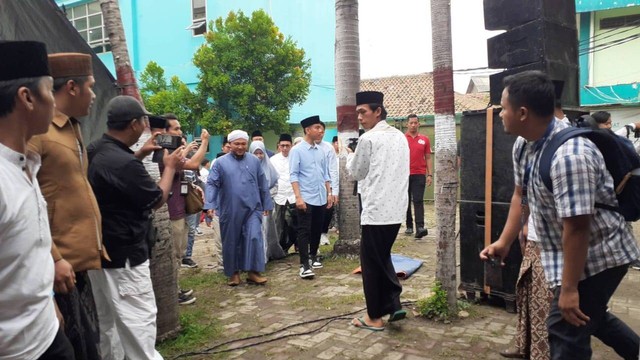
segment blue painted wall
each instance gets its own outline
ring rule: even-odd
[[[576,10],[578,13],[585,12],[589,12],[623,7],[640,5],[640,0],[576,0]]]
[[[619,105],[636,106],[640,105],[640,85],[637,80],[637,72],[631,70],[638,67],[637,63],[629,62],[629,76],[624,78],[615,77],[616,83],[609,85],[595,86],[590,71],[596,68],[595,64],[609,64],[602,52],[590,55],[586,54],[579,56],[579,66],[580,70],[579,81],[580,87],[579,92],[581,106],[592,106],[597,107],[609,105]],[[576,0],[576,8],[586,9],[588,5],[593,11],[579,13],[579,52],[583,52],[593,45],[589,41],[592,35],[592,28],[594,16],[598,22],[598,17],[605,13],[612,14],[616,11],[610,9],[625,9],[625,13],[638,13],[640,9],[632,10],[629,6],[640,5],[640,1],[604,0],[591,1],[583,0]],[[623,51],[628,57],[636,58],[628,49]],[[601,71],[607,67],[598,66]],[[633,50],[637,46],[634,41]],[[611,30],[606,30],[605,33]]]
[[[255,10],[262,9],[269,13],[280,30],[285,36],[289,36],[306,51],[306,56],[311,62],[312,77],[309,95],[304,103],[292,108],[290,122],[295,123],[311,115],[319,115],[325,121],[336,121],[334,74],[335,10],[333,1],[317,0],[239,0],[229,1],[207,0],[207,21],[227,16],[229,12],[241,10],[248,16]],[[192,61],[193,53],[204,41],[203,36],[193,36],[192,31],[184,29],[191,25],[191,0],[119,0],[120,8],[132,64],[136,74],[142,72],[149,61],[154,61],[164,68],[167,79],[175,75],[192,87],[198,82],[198,72]],[[111,53],[103,53],[98,56],[113,73],[114,66]],[[89,2],[86,0],[55,0],[61,6],[71,7]]]

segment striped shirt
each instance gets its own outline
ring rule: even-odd
[[[563,265],[563,253],[562,240],[563,218],[592,214],[589,247],[585,268],[581,276],[581,280],[599,273],[607,269],[627,264],[640,257],[640,250],[632,234],[630,226],[619,213],[594,207],[596,202],[613,206],[617,206],[612,177],[606,169],[603,157],[596,145],[586,138],[578,137],[569,140],[559,147],[552,159],[550,173],[553,186],[553,193],[546,189],[539,174],[539,157],[553,136],[568,125],[556,121],[548,137],[529,143],[520,136],[516,141],[513,148],[513,157],[515,184],[522,187],[525,169],[531,165],[527,195],[531,212],[535,214],[535,230],[541,245],[541,255],[547,281],[552,288],[561,285]],[[521,152],[523,145],[525,150]]]

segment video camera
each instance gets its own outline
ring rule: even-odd
[[[155,139],[157,145],[162,147],[162,149],[154,151],[153,158],[152,156],[152,161],[156,163],[162,163],[164,149],[167,149],[170,153],[182,145],[182,139],[180,136],[165,134],[158,134]]]
[[[360,135],[361,137],[365,132],[365,130],[363,129],[359,129],[358,138],[350,138],[346,141],[348,141],[347,147],[350,149],[354,152],[356,151],[357,146]]]

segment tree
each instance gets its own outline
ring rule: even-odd
[[[177,292],[177,274],[173,254],[173,243],[171,239],[171,227],[167,206],[163,205],[159,210],[155,210],[154,225],[158,230],[158,242],[153,250],[150,265],[151,276],[158,310],[157,323],[157,340],[161,341],[166,338],[175,337],[180,329],[178,313]],[[142,102],[133,71],[131,67],[119,7],[117,0],[100,0],[101,9],[112,50],[117,76],[117,82],[122,95],[131,95]],[[150,157],[147,157],[144,162],[145,167],[151,176],[157,181],[160,176],[157,164],[151,162]],[[137,149],[147,140],[150,135],[149,131],[145,131],[137,144],[132,147]]]
[[[336,10],[335,53],[335,74],[338,136],[340,143],[340,183],[339,202],[340,206],[339,229],[339,238],[334,247],[334,252],[338,254],[353,255],[359,254],[360,234],[359,202],[357,195],[353,194],[355,182],[349,177],[345,168],[346,162],[346,146],[349,139],[358,137],[358,122],[356,112],[356,101],[355,96],[360,87],[360,57],[358,19],[358,0],[336,0],[335,5]]]
[[[205,35],[205,42],[196,52],[193,59],[195,65],[200,71],[198,89],[200,95],[209,99],[208,106],[213,110],[215,121],[212,125],[214,132],[225,133],[235,128],[280,132],[288,128],[287,124],[292,106],[305,100],[308,95],[311,75],[309,71],[310,61],[305,58],[305,52],[289,37],[285,38],[268,15],[262,9],[252,13],[250,19],[242,11],[230,12],[226,19],[219,18],[209,23],[209,30]]]
[[[433,72],[433,81],[434,93],[436,162],[435,171],[435,202],[437,226],[436,237],[438,242],[437,253],[436,279],[447,293],[447,301],[451,311],[456,311],[456,282],[455,226],[458,182],[456,166],[456,129],[455,125],[452,56],[451,17],[450,0],[431,0]]]
[[[212,123],[212,112],[207,110],[207,103],[196,93],[191,91],[187,85],[174,75],[167,84],[164,69],[152,61],[147,64],[145,70],[140,74],[141,90],[141,94],[148,111],[157,114],[174,113],[181,122],[184,133],[193,133],[196,123],[206,127]]]

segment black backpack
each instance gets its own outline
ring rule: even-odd
[[[607,168],[613,179],[618,203],[618,207],[597,203],[594,207],[615,211],[623,215],[626,221],[635,221],[640,219],[640,155],[636,152],[632,142],[626,138],[617,135],[609,130],[595,130],[588,128],[569,127],[558,132],[551,140],[540,156],[539,173],[546,188],[552,192],[552,183],[550,175],[551,160],[558,148],[569,139],[579,136],[586,137],[596,145],[602,154]]]

